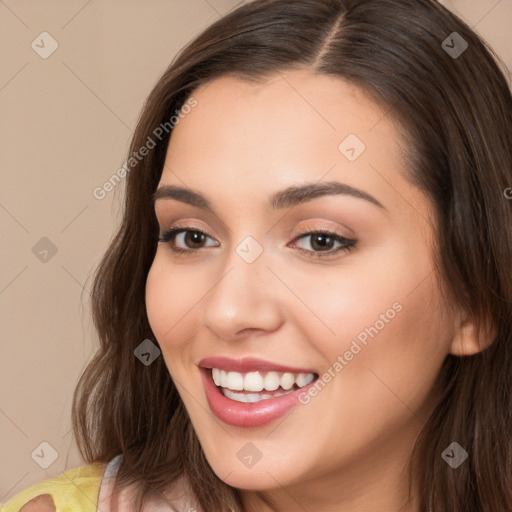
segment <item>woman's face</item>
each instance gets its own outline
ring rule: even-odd
[[[360,488],[369,493],[381,480],[400,473],[432,405],[434,382],[454,337],[454,322],[446,312],[433,270],[431,214],[427,198],[402,177],[406,170],[397,129],[386,113],[358,88],[336,78],[296,71],[277,75],[262,85],[224,76],[193,92],[197,104],[183,115],[173,132],[159,186],[195,191],[162,193],[155,206],[161,234],[174,227],[188,230],[160,243],[147,280],[146,297],[149,321],[211,467],[224,482],[244,490],[284,489],[294,497],[324,485],[330,495]],[[327,483],[333,478],[345,484],[334,487]]]

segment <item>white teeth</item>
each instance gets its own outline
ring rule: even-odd
[[[310,383],[314,378],[313,374],[300,373],[296,378],[296,382],[299,387],[302,387]]]
[[[246,396],[246,401],[252,403],[256,402],[260,400],[259,396],[257,394],[253,394],[249,393],[250,394],[244,394],[245,398]]]
[[[281,386],[286,390],[291,389],[295,383],[295,378],[294,374],[290,373],[284,373],[281,378]]]
[[[265,389],[271,391],[276,390],[280,385],[280,378],[277,372],[268,372],[264,379],[263,380]]]
[[[235,401],[247,403],[252,403],[257,402],[263,400],[274,398],[291,393],[293,391],[282,391],[272,394],[258,393],[260,394],[250,393],[237,393],[230,390],[226,388],[222,388],[222,392],[226,397]]]
[[[281,388],[286,391],[291,390],[296,385],[300,388],[305,386],[314,380],[314,373],[305,373],[277,372],[273,371],[267,372],[261,372],[257,371],[244,374],[238,372],[221,370],[216,368],[212,368],[212,377],[216,385],[229,390],[238,391],[259,392],[264,391],[276,391],[271,396],[278,396],[278,389]],[[243,395],[238,392],[237,396]],[[253,400],[250,397],[248,401]],[[260,397],[265,395],[262,393]]]
[[[240,373],[236,372],[228,372],[227,375],[226,382],[226,386],[224,386],[233,390],[243,390],[244,388],[244,379],[242,375]]]
[[[250,372],[245,375],[244,382],[244,390],[249,391],[257,392],[262,391],[264,387],[263,378],[259,372]]]

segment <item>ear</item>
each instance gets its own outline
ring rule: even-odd
[[[450,354],[457,356],[470,356],[478,353],[489,347],[494,341],[497,335],[497,328],[489,321],[483,322],[478,333],[475,323],[471,317],[465,313],[458,315],[455,334],[451,343],[450,350]]]

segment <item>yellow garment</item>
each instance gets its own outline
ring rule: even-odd
[[[73,468],[57,476],[35,484],[19,493],[0,506],[0,512],[17,512],[32,499],[43,494],[50,494],[55,504],[56,512],[96,512],[97,508],[98,493],[105,468],[105,464],[96,463]]]

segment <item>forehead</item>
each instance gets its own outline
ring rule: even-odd
[[[376,127],[385,116],[385,111],[378,105],[359,87],[338,77],[316,74],[305,71],[293,71],[280,73],[266,78],[261,82],[252,82],[232,76],[223,76],[201,86],[193,92],[192,96],[196,99],[197,105],[193,110],[193,115],[186,116],[180,123],[181,127],[192,122],[189,118],[194,118],[194,124],[200,124],[206,129],[213,130],[212,122],[223,123],[216,128],[243,127],[247,129],[242,133],[248,133],[247,127],[252,124],[251,134],[262,133],[283,134],[283,127],[295,137],[305,135],[312,137],[316,132],[323,138],[328,134],[338,137],[344,133],[365,132]],[[382,127],[389,136],[390,123],[384,122]],[[177,125],[174,132],[182,131]]]
[[[197,104],[180,118],[172,133],[166,163],[182,164],[183,156],[189,162],[196,159],[200,161],[215,155],[215,161],[232,162],[251,159],[263,162],[273,171],[277,165],[283,173],[292,163],[295,169],[299,160],[310,168],[314,168],[320,152],[333,163],[347,156],[340,152],[340,144],[347,139],[358,144],[356,151],[371,149],[372,154],[378,154],[378,160],[388,156],[399,158],[399,138],[393,123],[387,118],[383,109],[374,102],[358,87],[339,78],[323,75],[314,75],[303,70],[277,74],[260,83],[249,82],[232,76],[223,76],[196,89],[191,95]]]
[[[396,203],[400,196],[411,204],[423,200],[403,178],[404,162],[403,153],[404,145],[393,119],[359,87],[338,77],[315,75],[304,70],[275,74],[261,83],[250,82],[233,76],[223,76],[196,89],[191,95],[197,104],[181,117],[170,138],[161,184],[173,184],[199,190],[223,203],[238,195],[241,202],[257,195],[264,200],[277,190],[304,182],[337,181],[365,190],[385,204]]]

